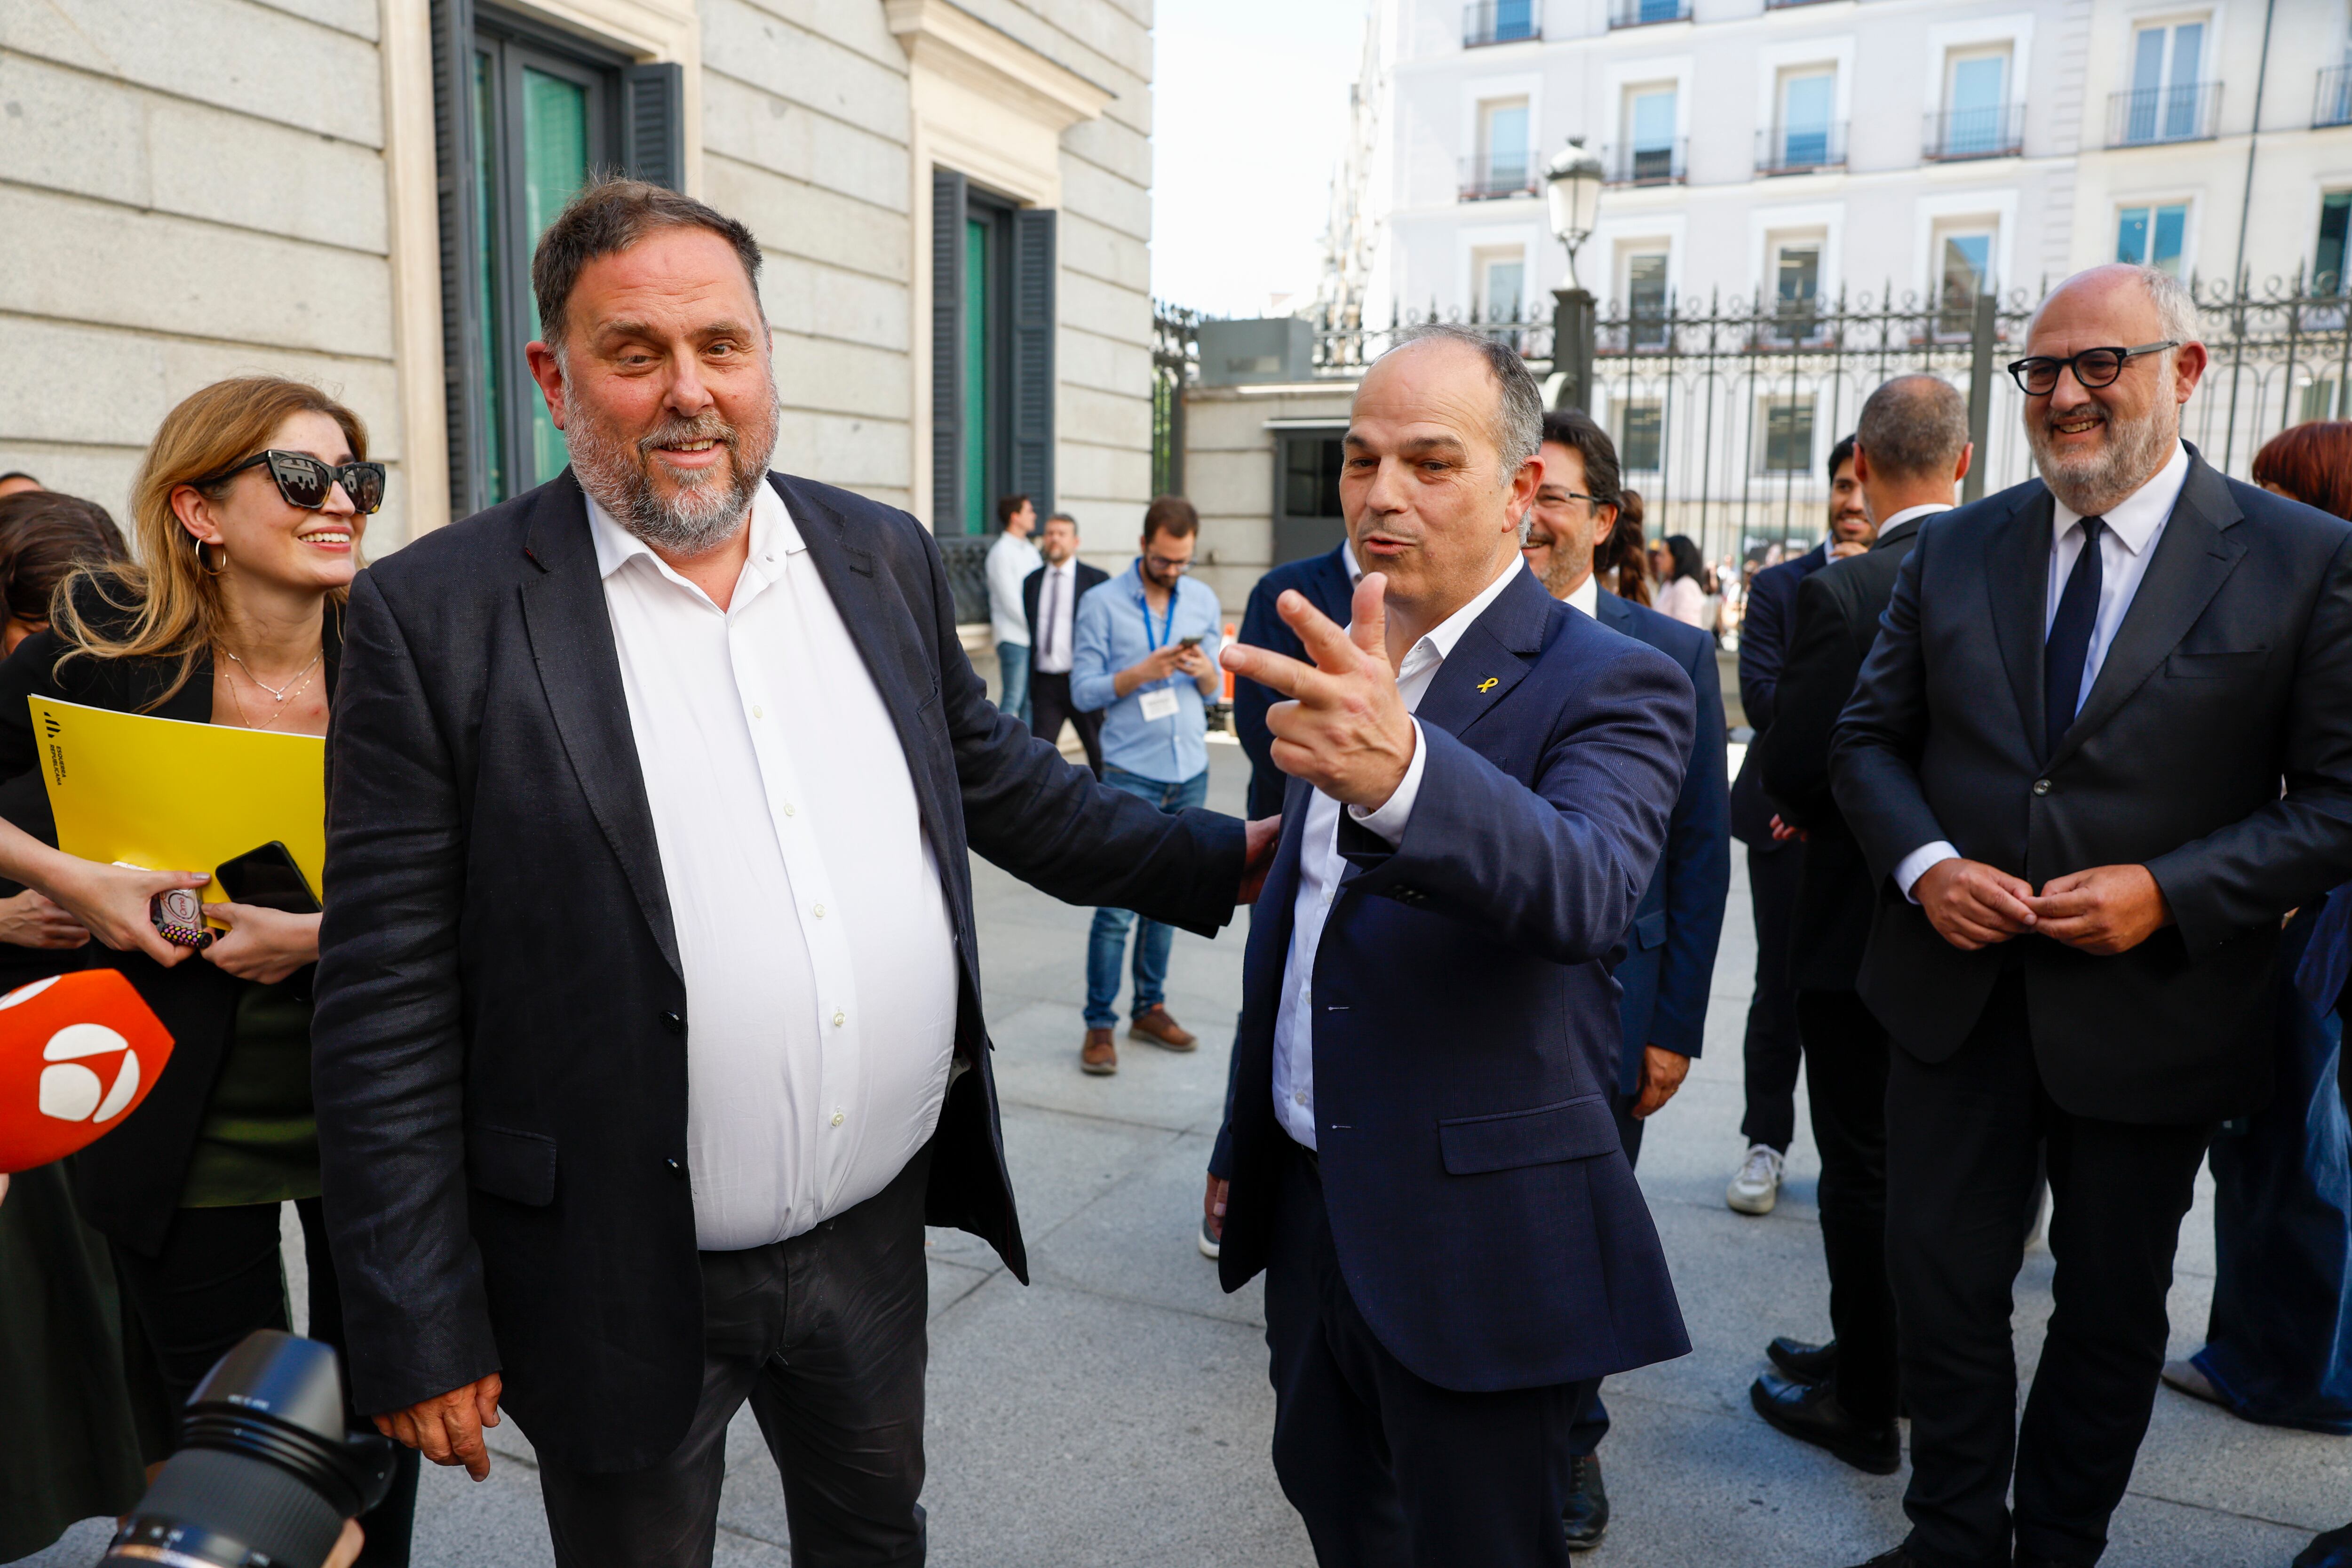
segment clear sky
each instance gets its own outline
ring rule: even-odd
[[[1158,0],[1155,9],[1153,293],[1171,303],[1222,315],[1261,315],[1272,292],[1295,292],[1303,304],[1317,286],[1330,183],[1349,134],[1349,92],[1360,59],[1366,0]]]

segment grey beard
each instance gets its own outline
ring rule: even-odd
[[[741,525],[765,474],[779,432],[780,410],[772,387],[765,420],[758,430],[739,430],[711,409],[691,420],[668,419],[633,443],[614,433],[600,416],[575,401],[579,416],[566,434],[571,463],[583,490],[635,537],[657,549],[691,559],[722,545]],[[667,501],[656,489],[649,470],[656,447],[696,438],[715,440],[728,447],[729,461],[725,479],[715,472],[677,478],[679,489]]]
[[[2168,418],[2162,405],[2143,419],[2127,425],[2109,417],[2105,453],[2061,464],[2051,448],[2047,416],[2027,423],[2026,437],[2037,468],[2054,497],[2080,516],[2101,516],[2131,495],[2164,465],[2170,445],[2179,440],[2178,416]]]

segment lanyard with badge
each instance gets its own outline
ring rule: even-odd
[[[1181,709],[1177,694],[1168,684],[1158,684],[1140,691],[1140,715],[1145,721],[1172,719]],[[1148,596],[1139,580],[1139,594],[1141,600],[1148,652],[1156,652],[1160,643],[1172,639],[1172,625],[1181,584],[1171,585],[1167,610],[1160,634],[1154,637]],[[1176,677],[1163,678],[1171,683]]]

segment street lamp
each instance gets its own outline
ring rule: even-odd
[[[1601,160],[1584,147],[1582,137],[1573,137],[1548,163],[1545,178],[1548,206],[1552,230],[1567,249],[1570,265],[1565,287],[1555,290],[1553,368],[1561,375],[1554,406],[1589,408],[1596,332],[1595,297],[1579,282],[1576,268],[1577,252],[1594,229],[1604,172]]]

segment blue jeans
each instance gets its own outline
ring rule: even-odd
[[[1085,1019],[1087,1028],[1108,1028],[1116,1026],[1121,967],[1129,928],[1139,918],[1127,909],[1097,908],[1089,936]],[[1135,943],[1132,1016],[1138,1016],[1164,1002],[1164,984],[1175,928],[1144,918]],[[1108,786],[1133,795],[1171,813],[1203,804],[1209,777],[1205,769],[1190,779],[1171,784],[1108,766],[1102,782]]]
[[[996,704],[1001,711],[1015,716],[1027,725],[1031,721],[1030,685],[1032,650],[1028,646],[1000,642],[997,646],[1001,673],[999,700]]]

